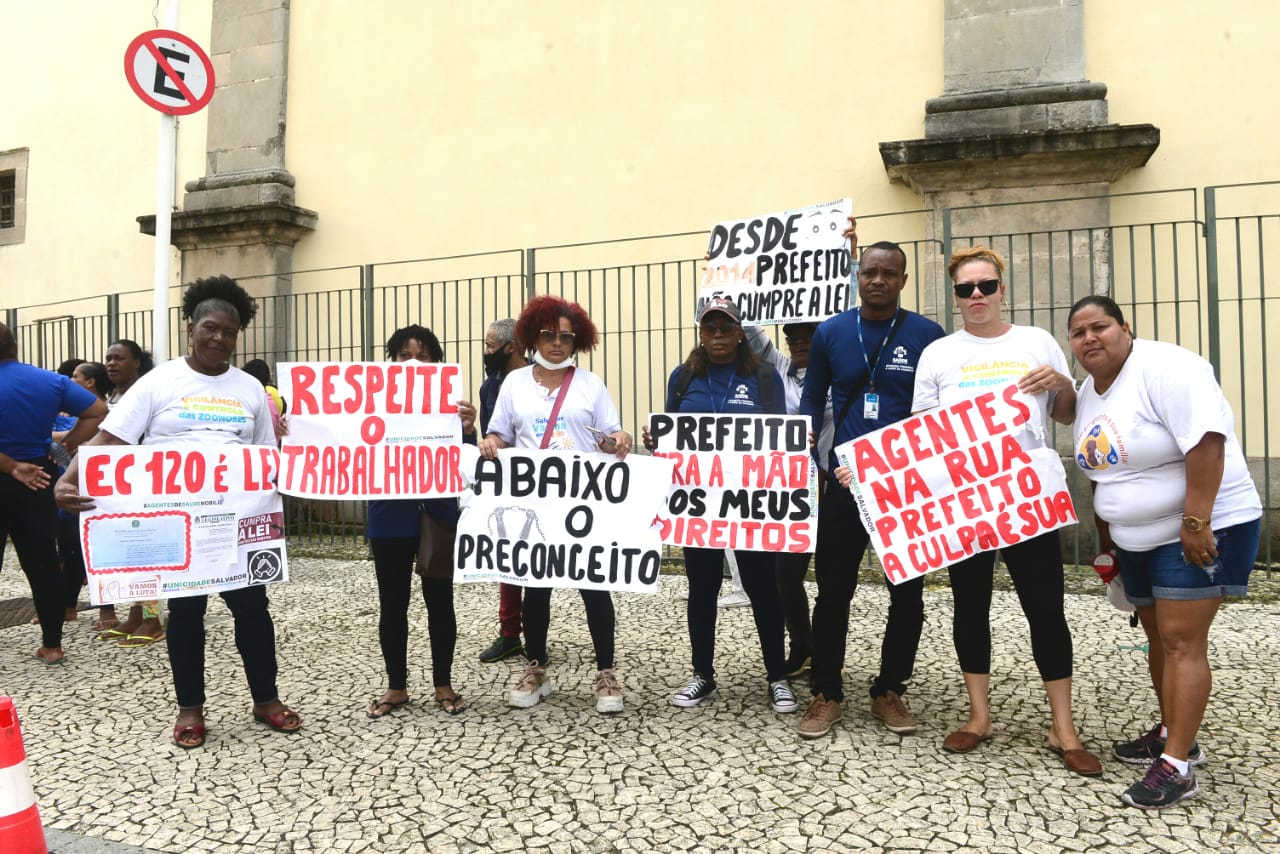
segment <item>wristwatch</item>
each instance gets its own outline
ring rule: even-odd
[[[1182,525],[1186,530],[1194,533],[1210,527],[1210,519],[1202,519],[1189,515],[1183,516]]]

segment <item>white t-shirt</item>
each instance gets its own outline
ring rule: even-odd
[[[978,337],[962,330],[927,345],[921,356],[916,370],[912,411],[916,412],[972,398],[986,391],[998,390],[1036,367],[1047,365],[1070,377],[1070,369],[1063,351],[1051,334],[1037,327],[1013,325],[1005,334],[992,338]],[[1034,410],[1035,418],[1019,437],[1028,449],[1048,446],[1047,425],[1056,393],[1044,392],[1033,396],[1040,405]]]
[[[550,392],[533,379],[533,364],[510,372],[503,382],[487,432],[498,436],[509,445],[522,448],[539,448],[557,397],[564,389],[563,385],[554,392]],[[599,438],[587,429],[588,424],[609,434],[621,429],[619,415],[601,379],[591,371],[577,367],[551,433],[548,449],[570,450],[588,453],[600,451],[597,446]]]
[[[276,445],[275,434],[264,388],[258,380],[233,366],[218,376],[205,375],[190,368],[185,358],[178,358],[158,366],[140,378],[110,411],[100,429],[130,444],[153,444],[164,443],[212,445],[227,444]]]
[[[745,331],[750,345],[761,359],[775,368],[784,381],[786,412],[790,415],[799,414],[804,380],[808,368],[794,369],[791,359],[781,353],[760,327],[747,327]],[[832,450],[834,437],[834,418],[830,388],[828,389],[826,405],[821,430],[816,440],[817,458],[825,466]]]
[[[1108,522],[1115,544],[1129,551],[1144,551],[1179,540],[1186,495],[1186,454],[1210,431],[1225,436],[1223,476],[1211,515],[1212,528],[1221,529],[1260,517],[1261,501],[1234,433],[1234,416],[1206,360],[1178,345],[1138,339],[1112,385],[1101,395],[1095,392],[1092,377],[1086,379],[1078,395],[1075,428],[1076,463],[1095,485],[1094,508],[1097,515]]]

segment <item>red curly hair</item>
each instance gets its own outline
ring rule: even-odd
[[[590,352],[598,342],[598,330],[583,308],[578,304],[553,295],[543,295],[534,298],[527,303],[516,321],[515,328],[515,339],[527,350],[535,350],[541,329],[559,330],[559,318],[568,318],[575,337],[574,352]]]

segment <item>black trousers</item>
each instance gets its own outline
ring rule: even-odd
[[[858,569],[870,540],[852,494],[835,483],[830,483],[820,506],[815,565],[818,593],[813,612],[813,649],[811,669],[811,690],[814,695],[821,693],[825,699],[840,701],[844,698],[841,672],[844,667],[851,601],[858,585]],[[881,696],[890,691],[903,694],[912,675],[924,621],[923,591],[924,582],[922,577],[899,584],[888,584],[890,603],[882,645],[879,670],[870,688],[871,697]]]
[[[692,654],[692,669],[706,678],[714,680],[715,633],[718,613],[717,600],[723,581],[722,567],[725,551],[686,547],[684,555],[689,591],[687,618]],[[768,681],[773,682],[785,678],[784,620],[775,577],[775,555],[763,552],[735,550],[739,572],[744,590],[750,600]]]
[[[242,660],[251,695],[255,704],[266,704],[279,698],[276,684],[277,668],[274,627],[268,608],[268,599],[265,587],[260,585],[219,593],[233,615],[235,643]],[[205,705],[205,630],[204,621],[209,595],[198,595],[168,599],[167,645],[179,708],[187,709]]]
[[[812,557],[812,553],[784,553],[776,555],[775,564],[777,589],[789,638],[792,657],[800,660],[812,654],[812,631],[808,595],[804,584]]]
[[[9,475],[0,475],[0,545],[8,537],[12,538],[17,557],[30,587],[35,608],[41,623],[42,647],[57,648],[62,646],[63,616],[62,576],[59,567],[56,543],[56,508],[53,496],[54,484],[58,478],[57,468],[50,459],[19,460],[41,467],[50,477],[49,486],[35,492]]]
[[[1012,580],[1030,629],[1032,652],[1042,680],[1047,682],[1072,677],[1073,641],[1064,616],[1064,577],[1059,536],[1056,530],[1000,550]],[[990,611],[996,551],[978,554],[948,568],[954,603],[953,639],[962,672],[989,675],[991,651]]]
[[[405,538],[370,538],[370,544],[373,556],[379,596],[379,639],[388,678],[388,687],[392,690],[407,690],[408,607],[411,599],[414,562],[419,548],[419,537]],[[453,600],[453,583],[451,579],[436,579],[422,578],[422,592],[428,615],[428,629],[431,647],[433,682],[435,687],[452,685],[451,670],[457,639],[457,626]]]
[[[598,670],[614,668],[615,642],[615,611],[609,591],[580,589],[596,659]],[[524,592],[523,616],[526,652],[529,660],[545,664],[547,657],[546,649],[550,618],[551,587],[525,587]]]
[[[55,523],[57,547],[61,566],[62,588],[62,603],[65,608],[75,608],[78,604],[80,592],[86,581],[86,572],[79,532],[79,514],[64,514],[59,511]]]

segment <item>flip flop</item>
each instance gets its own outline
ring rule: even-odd
[[[119,640],[127,639],[131,635],[127,632],[114,628],[110,628],[98,634],[97,639],[104,641]]]
[[[301,720],[299,715],[291,709],[286,707],[276,712],[266,713],[253,712],[253,719],[263,724],[278,732],[288,734],[296,732],[301,729]],[[290,720],[295,721],[294,726],[289,726],[285,723]]]
[[[467,707],[467,703],[463,697],[455,692],[452,697],[436,697],[435,701],[445,712],[451,716],[461,714]]]
[[[412,698],[408,698],[397,703],[381,700],[376,697],[371,700],[369,707],[366,710],[367,717],[371,719],[377,719],[388,716],[398,708],[409,703]],[[387,707],[386,711],[377,711],[383,707]]]
[[[158,636],[144,635],[137,635],[129,634],[117,644],[123,648],[135,648],[147,646],[162,640],[166,637],[166,633],[162,630]]]
[[[180,748],[188,750],[204,746],[206,735],[206,727],[204,723],[189,725],[175,725],[172,736],[173,743]],[[196,738],[195,742],[185,742],[181,739],[188,734],[194,734]]]
[[[101,619],[94,621],[91,625],[91,630],[99,633],[103,633],[113,629],[120,624],[118,619]]]

